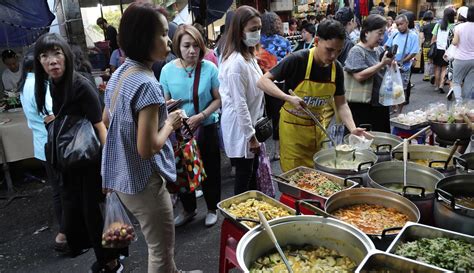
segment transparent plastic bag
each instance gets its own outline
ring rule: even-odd
[[[118,196],[115,192],[107,194],[106,200],[105,211],[105,218],[102,239],[102,246],[105,248],[123,248],[128,246],[132,241],[136,241],[137,237],[132,223],[129,218],[125,209]]]
[[[349,145],[353,147],[357,151],[366,150],[370,149],[370,147],[373,141],[373,139],[366,139],[364,136],[360,137],[356,135],[350,134],[349,137]]]
[[[400,72],[398,66],[394,65],[394,66],[387,65],[386,70],[379,92],[379,103],[385,106],[399,105],[405,101],[405,97],[404,92],[403,83]]]

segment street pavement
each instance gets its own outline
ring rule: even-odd
[[[95,260],[92,250],[79,257],[73,259],[61,256],[52,249],[52,244],[57,230],[57,226],[54,220],[51,202],[51,190],[50,186],[40,184],[25,186],[32,198],[15,200],[9,207],[0,210],[0,273],[21,272],[41,272],[50,273],[55,272],[80,273],[87,272],[90,266]],[[175,259],[178,269],[187,270],[201,269],[205,272],[218,272],[219,246],[220,227],[223,219],[220,214],[218,224],[208,228],[204,224],[204,219],[207,211],[205,203],[203,198],[198,198],[198,214],[193,220],[183,227],[176,228],[176,236]],[[405,107],[403,112],[423,109],[433,102],[446,102],[445,95],[433,91],[433,87],[429,83],[421,81],[422,74],[413,74],[412,81],[415,85],[413,89],[410,104]],[[130,246],[130,256],[123,261],[125,268],[124,272],[147,272],[147,248],[141,233],[139,239]],[[230,162],[223,154],[222,159],[222,200],[233,195],[233,178]],[[279,162],[275,160],[272,164],[273,172],[280,173]],[[273,154],[273,144],[271,140],[266,144],[269,155]],[[38,231],[43,227],[47,227],[42,231]]]

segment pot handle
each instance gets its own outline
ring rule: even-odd
[[[244,221],[251,222],[255,223],[260,224],[260,221],[255,219],[242,217],[238,217],[234,219],[236,219],[236,221],[240,222]]]
[[[453,163],[456,167],[457,164],[461,165],[466,171],[468,169],[467,162],[465,159],[455,156],[453,158]]]
[[[368,169],[374,165],[374,162],[372,161],[366,161],[368,162],[363,162],[359,164],[357,170],[358,172],[362,171],[362,166],[367,165],[371,165],[365,169],[364,170]]]
[[[403,187],[403,196],[406,196],[407,195],[406,191],[408,188],[412,188],[416,189],[421,190],[420,198],[421,197],[425,197],[425,189],[424,187],[408,185]]]
[[[359,124],[359,126],[357,127],[364,128],[368,131],[372,131],[373,126],[371,125],[373,124]]]
[[[327,143],[331,143],[331,140],[330,139],[326,139],[326,140],[321,141],[320,148],[325,148],[323,146]]]
[[[449,193],[444,190],[437,188],[435,190],[435,196],[438,201],[438,199],[439,196],[443,196],[443,197],[448,199],[450,201],[450,205],[454,211],[455,209],[455,199],[453,195]]]
[[[350,177],[346,177],[344,180],[344,186],[347,187],[348,182],[346,181],[351,180],[358,180],[360,182],[357,182],[355,181],[356,185],[356,187],[357,187],[363,184],[363,178],[361,177],[352,176]]]
[[[316,214],[314,215],[317,215],[325,217],[334,218],[333,216],[327,213],[319,207],[321,207],[321,202],[317,200],[307,199],[303,199],[301,200],[297,200],[295,203],[296,214],[299,215],[301,214],[300,209],[301,206],[306,208],[310,210]],[[316,204],[318,206],[316,206],[312,204]]]
[[[439,160],[433,160],[435,161],[430,161],[429,163],[429,167],[431,168],[440,169],[432,166],[432,165],[438,163],[444,164],[444,168],[441,168],[446,171],[448,167],[448,163],[447,161]]]
[[[392,158],[395,159],[395,155],[400,154],[403,161],[403,151],[392,151]],[[408,152],[407,155],[408,161],[410,158],[410,152]]]
[[[376,152],[380,152],[380,149],[384,147],[388,147],[389,152],[393,151],[392,150],[392,145],[390,144],[378,144],[380,145],[376,145]]]
[[[382,231],[381,238],[383,239],[387,236],[389,236],[385,233],[392,231],[400,230],[404,227],[390,227],[392,228],[387,228]]]

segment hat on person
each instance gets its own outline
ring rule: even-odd
[[[344,25],[349,22],[354,18],[354,14],[350,8],[348,7],[342,7],[336,12],[335,17],[334,19],[344,24]]]
[[[468,8],[467,6],[464,6],[460,7],[457,11],[457,16],[461,16],[465,18],[467,18]]]

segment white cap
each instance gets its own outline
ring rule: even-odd
[[[465,18],[467,18],[468,8],[467,6],[463,6],[461,7],[457,10],[457,14],[458,16],[460,15]]]

